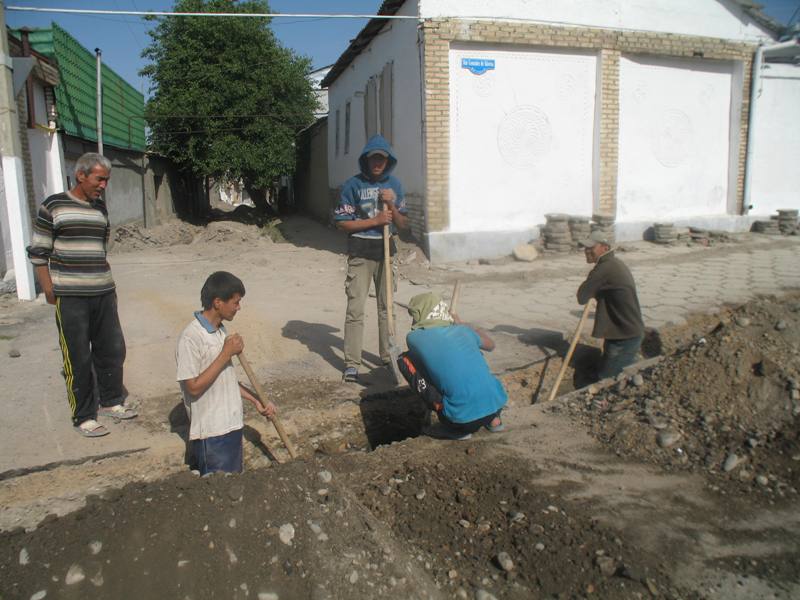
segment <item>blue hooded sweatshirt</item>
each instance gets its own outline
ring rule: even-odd
[[[398,161],[389,144],[381,135],[375,135],[368,140],[359,158],[360,173],[348,179],[343,185],[338,204],[334,212],[334,220],[341,221],[368,219],[373,218],[383,207],[379,200],[379,193],[381,189],[392,188],[396,196],[395,205],[401,214],[407,214],[407,209],[402,186],[399,180],[391,174]],[[381,176],[376,180],[371,180],[367,155],[374,150],[383,150],[388,156],[387,166]],[[369,246],[371,241],[382,241],[382,227],[377,227],[349,234],[350,239],[366,240]],[[376,245],[375,253],[382,257],[382,245],[379,250]],[[393,223],[390,227],[392,234],[397,232]],[[367,252],[365,257],[372,258],[373,252]],[[365,244],[350,244],[351,248]],[[363,254],[361,251],[354,254]]]

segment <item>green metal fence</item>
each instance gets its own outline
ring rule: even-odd
[[[30,31],[29,38],[32,47],[35,51],[57,60],[60,73],[60,83],[55,91],[59,125],[67,134],[89,141],[97,141],[96,114],[96,59],[94,53],[86,49],[65,30],[54,23],[50,29],[35,29]],[[142,116],[144,112],[144,96],[103,63],[102,71],[103,143],[116,147],[141,151],[145,150],[145,130]],[[14,37],[21,38],[20,30],[11,30]]]

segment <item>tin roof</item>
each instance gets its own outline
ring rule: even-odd
[[[97,142],[96,111],[96,59],[94,53],[86,49],[65,30],[53,23],[51,28],[29,29],[29,40],[33,50],[56,60],[60,74],[60,81],[55,90],[58,125],[68,134],[89,141]],[[103,63],[102,68],[103,143],[120,148],[143,151],[145,147],[144,112],[144,96]],[[10,30],[16,39],[21,37],[20,30]]]

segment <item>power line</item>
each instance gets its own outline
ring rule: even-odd
[[[324,14],[302,13],[226,13],[192,12],[148,11],[103,10],[91,9],[68,9],[15,6],[6,6],[6,10],[25,12],[43,12],[67,14],[100,15],[121,15],[147,17],[165,16],[220,17],[274,18],[342,18],[398,20],[419,20],[418,16],[394,15],[357,14]]]

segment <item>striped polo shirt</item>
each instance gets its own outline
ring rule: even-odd
[[[110,230],[106,205],[102,198],[91,202],[78,199],[68,192],[48,196],[39,209],[34,227],[31,245],[26,249],[33,266],[49,266],[55,296],[92,296],[104,294],[116,290],[110,267],[106,259],[106,249]]]

